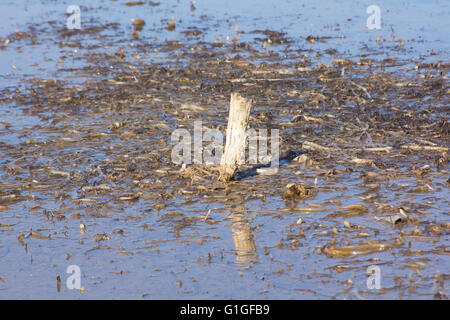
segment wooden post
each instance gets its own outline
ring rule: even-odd
[[[226,183],[234,176],[238,165],[244,163],[245,159],[246,131],[249,118],[252,101],[249,99],[244,98],[237,93],[232,93],[231,95],[229,117],[226,136],[226,142],[224,152],[221,159],[220,175],[219,180]]]

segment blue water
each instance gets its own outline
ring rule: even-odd
[[[437,290],[433,277],[437,274],[449,274],[449,256],[424,254],[431,266],[420,275],[405,267],[406,262],[388,251],[350,260],[329,258],[317,252],[316,248],[331,241],[333,234],[319,234],[320,229],[308,230],[307,226],[322,224],[325,231],[336,228],[343,233],[342,219],[325,219],[330,212],[304,213],[288,210],[280,197],[273,197],[265,200],[251,199],[243,202],[248,211],[242,224],[251,228],[256,248],[255,256],[245,259],[237,254],[232,234],[237,232],[232,215],[235,209],[225,201],[206,199],[186,203],[181,196],[170,202],[165,209],[157,210],[152,207],[160,202],[153,199],[142,199],[135,203],[111,202],[103,200],[100,212],[88,204],[49,202],[51,195],[24,191],[28,198],[0,212],[0,224],[10,224],[14,226],[0,228],[0,298],[147,298],[151,299],[190,298],[206,299],[210,298],[233,299],[260,298],[282,299],[378,297],[375,293],[367,292],[365,270],[370,263],[380,262],[385,273],[383,298],[416,297],[396,285],[396,275],[422,282],[419,292],[422,297],[432,296]],[[189,39],[181,32],[195,28],[203,32],[199,40],[228,42],[236,35],[242,42],[265,36],[251,31],[268,29],[285,33],[291,47],[311,56],[313,63],[328,63],[337,58],[357,58],[361,55],[380,59],[396,57],[408,61],[406,66],[413,68],[416,61],[448,61],[450,20],[450,2],[441,0],[423,1],[315,1],[195,0],[196,11],[190,11],[188,0],[161,1],[159,6],[123,6],[124,1],[100,0],[96,1],[4,0],[0,2],[0,38],[2,42],[17,30],[27,32],[34,26],[36,43],[25,40],[10,43],[0,51],[0,90],[24,86],[22,79],[62,79],[73,85],[79,84],[84,78],[57,69],[83,66],[85,59],[77,59],[91,51],[87,48],[58,47],[58,43],[79,40],[86,44],[99,44],[101,50],[113,52],[124,45],[128,48],[140,43],[160,43],[167,39],[195,43],[198,39]],[[0,143],[17,145],[32,137],[45,139],[32,127],[43,122],[41,118],[23,113],[21,107],[3,103],[0,107],[0,120],[11,124],[7,131],[0,121]],[[443,179],[437,179],[435,195],[441,198],[437,200],[427,194],[411,196],[398,189],[399,194],[383,193],[379,200],[389,204],[416,202],[429,204],[425,218],[431,221],[443,221],[448,214],[448,188]],[[302,207],[340,201],[342,205],[324,205],[330,210],[347,205],[364,204],[360,177],[357,173],[345,175],[345,189],[321,193],[313,200],[302,203]],[[98,39],[90,35],[76,35],[69,39],[60,39],[58,31],[63,30],[66,22],[65,8],[73,4],[81,6],[81,27],[118,23],[117,29],[109,28],[101,32]],[[82,285],[87,292],[66,289],[66,267],[72,263],[82,268]],[[379,229],[381,238],[390,238],[391,229],[364,216],[351,219],[352,223],[365,225],[370,235]],[[374,3],[381,8],[381,30],[369,30],[365,27],[368,16],[365,9]],[[78,212],[85,215],[81,218],[50,222],[42,210]],[[25,249],[16,238],[22,233],[28,233],[30,228],[51,236],[51,240],[28,238]],[[140,40],[132,40],[132,18],[144,19],[146,24],[140,34]],[[295,224],[300,217],[304,220],[304,237],[296,248],[289,248],[290,239],[296,239],[300,230]],[[161,61],[170,60],[166,52],[149,52],[141,61]],[[433,247],[433,238],[413,243],[414,250],[428,250]],[[97,233],[107,233],[111,239],[98,247],[92,236]],[[322,187],[341,187],[341,181],[318,181]],[[309,35],[330,38],[313,44],[305,40]],[[173,16],[177,29],[171,33],[164,28]],[[250,190],[254,181],[250,179],[234,189]],[[310,184],[314,183],[314,173],[306,170],[304,180]],[[196,218],[210,211],[211,224]],[[59,274],[62,280],[62,292],[56,291],[56,278]],[[46,154],[39,154],[37,162],[51,161]],[[270,177],[258,177],[259,184],[270,183]],[[448,245],[448,235],[443,234],[438,243]],[[282,53],[284,46],[272,46],[267,49]],[[11,164],[9,159],[0,157],[0,166]],[[337,57],[328,55],[326,49],[337,49]],[[80,233],[79,223],[85,223],[87,230],[85,234]],[[333,267],[345,265],[347,269],[340,274]],[[25,185],[32,178],[26,171],[23,176]],[[395,181],[414,186],[416,180]],[[26,139],[20,135],[23,129],[30,132]],[[283,169],[282,173],[292,177],[292,170]],[[100,150],[97,157],[103,160],[107,156]],[[176,228],[181,222],[187,223],[181,230]],[[353,280],[354,286],[347,286],[346,280]],[[282,241],[288,247],[277,248]],[[404,40],[404,48],[399,44],[398,40]],[[322,52],[320,57],[315,56],[316,51]]]

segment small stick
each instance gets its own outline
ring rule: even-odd
[[[333,148],[321,146],[321,145],[308,141],[304,141],[302,147],[305,150],[323,151],[328,152],[337,151],[341,149],[339,149]]]
[[[391,152],[393,148],[389,146],[385,147],[373,147],[363,148],[364,151],[371,152],[387,152],[387,153]]]
[[[303,150],[309,150],[327,152],[352,152],[356,151],[377,152],[391,152],[393,148],[389,146],[385,147],[377,147],[355,148],[335,148],[327,147],[308,141],[304,141],[302,147]]]
[[[208,218],[211,212],[211,210],[209,210],[204,218],[204,220],[205,222]]]
[[[252,101],[249,99],[244,98],[237,93],[232,93],[231,95],[229,117],[227,129],[225,149],[221,160],[220,175],[219,180],[226,183],[234,176],[238,164],[242,164],[245,160],[246,130],[248,123]]]
[[[417,151],[434,151],[441,152],[448,151],[448,148],[444,147],[434,146],[426,146],[414,144],[409,144],[411,145],[404,145],[400,147],[403,149],[407,149]]]
[[[349,82],[351,83],[357,87],[363,90],[366,94],[369,99],[373,99],[372,98],[367,89],[364,87],[352,81]]]

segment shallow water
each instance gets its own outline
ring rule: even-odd
[[[368,0],[343,3],[336,1],[195,1],[196,11],[189,10],[189,1],[161,1],[160,5],[124,6],[125,1],[80,1],[82,29],[93,31],[67,35],[65,10],[73,1],[40,1],[3,1],[0,5],[4,18],[0,22],[0,39],[14,38],[15,29],[32,35],[0,49],[0,298],[106,299],[308,299],[406,299],[446,297],[449,293],[448,159],[441,151],[448,147],[448,101],[449,3],[444,1],[377,2],[381,8],[382,30],[366,30]],[[182,125],[192,130],[193,120],[203,120],[206,126],[225,128],[229,94],[239,89],[256,100],[251,114],[254,127],[279,127],[285,149],[300,150],[305,140],[344,150],[333,152],[306,151],[312,163],[302,164],[295,161],[282,165],[278,174],[271,176],[258,175],[231,182],[227,187],[216,183],[212,172],[184,172],[170,161],[170,133]],[[315,194],[292,203],[282,198],[287,184],[295,182],[314,187]],[[69,265],[78,265],[82,271],[81,284],[84,290],[69,290],[65,284]],[[381,289],[368,289],[366,269],[374,264],[381,269]],[[368,131],[376,147],[393,146],[392,153],[348,151],[368,145],[363,134]],[[336,73],[368,88],[373,99],[368,99],[362,90],[340,87]],[[401,148],[425,140],[426,145],[444,149],[413,152]],[[408,220],[394,225],[381,220],[402,211],[407,213]],[[131,18],[146,20],[138,38],[133,38]],[[374,159],[373,165],[350,164],[353,157]],[[177,24],[174,32],[164,28],[173,16]],[[341,69],[338,59],[355,61]],[[200,36],[185,35],[188,30],[201,30]],[[347,247],[357,247],[349,257],[343,253]],[[342,101],[345,91],[357,98]],[[365,61],[372,59],[375,67],[365,67]],[[314,43],[304,40],[309,36],[317,37]],[[293,121],[297,115],[312,117]],[[58,291],[57,276],[63,281]],[[273,45],[262,45],[273,38]],[[426,67],[441,62],[441,67]],[[80,223],[87,227],[80,233]]]

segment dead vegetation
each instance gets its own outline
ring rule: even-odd
[[[184,41],[139,42],[133,47],[125,45],[109,50],[89,46],[72,33],[60,30],[55,44],[84,51],[78,67],[61,67],[52,78],[23,78],[20,87],[4,88],[0,93],[0,103],[20,111],[23,116],[37,119],[33,126],[20,128],[6,120],[0,121],[0,137],[15,137],[16,141],[0,139],[0,210],[2,214],[29,202],[33,204],[29,211],[43,214],[49,221],[66,225],[81,219],[105,219],[138,203],[152,206],[148,210],[158,215],[157,227],[165,226],[178,237],[182,231],[202,223],[213,225],[220,222],[214,212],[197,212],[191,216],[173,207],[181,201],[187,209],[192,203],[217,204],[234,213],[236,206],[257,202],[262,207],[251,207],[259,214],[268,214],[276,221],[282,217],[293,215],[300,231],[293,231],[288,222],[279,243],[263,249],[256,244],[246,215],[241,212],[231,217],[233,238],[241,261],[281,249],[298,250],[306,236],[315,242],[307,250],[330,258],[349,259],[386,251],[408,257],[407,265],[414,267],[414,256],[449,255],[441,236],[449,233],[447,219],[449,124],[447,63],[418,64],[416,72],[409,72],[402,67],[416,62],[359,57],[338,57],[329,65],[317,63],[301,50],[292,50],[284,33],[268,30],[253,30],[254,41],[208,42],[197,39],[202,30],[179,30],[189,37]],[[177,166],[171,162],[170,132],[181,127],[192,130],[194,120],[202,120],[205,126],[226,130],[230,94],[237,90],[254,101],[248,124],[254,128],[276,128],[280,130],[282,151],[304,151],[301,155],[281,164],[281,170],[272,175],[253,175],[225,183],[218,182],[220,171],[207,165]],[[8,223],[0,226],[16,233],[22,246],[31,240],[49,241],[56,236],[64,237],[65,230],[35,231]],[[86,28],[81,35],[91,37],[114,25]],[[7,37],[14,42],[38,37],[31,31]],[[429,241],[414,254],[404,241]],[[108,242],[112,236],[104,232],[91,236],[98,244]],[[165,61],[142,58],[161,51],[166,54]],[[135,216],[122,217],[126,222],[142,219],[147,213],[135,212]],[[180,29],[173,19],[164,27],[173,33]],[[327,37],[309,36],[307,42],[327,42]],[[279,208],[265,209],[267,202],[278,202]],[[159,243],[151,241],[147,250],[157,250]],[[133,25],[140,30],[146,22],[134,20]],[[130,1],[127,6],[142,5],[141,1]],[[236,172],[233,166],[224,181]],[[400,209],[407,212],[407,218],[399,215]],[[291,59],[282,59],[280,51]],[[75,83],[67,74],[78,79]],[[327,260],[327,267],[335,262]],[[53,209],[45,208],[51,202]]]

